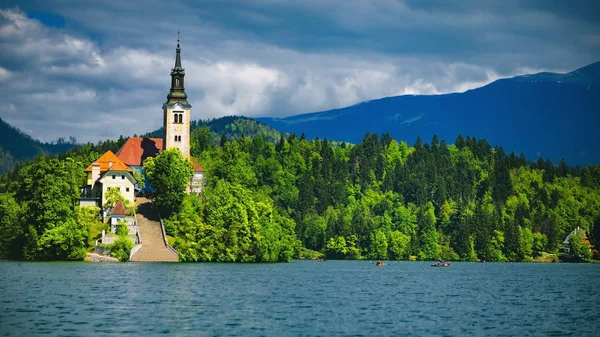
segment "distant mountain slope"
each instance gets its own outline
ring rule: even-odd
[[[67,142],[63,140],[53,144],[41,142],[24,133],[18,129],[10,125],[0,118],[0,174],[13,167],[15,163],[21,160],[32,158],[42,153],[49,153],[56,154],[67,150],[73,146],[73,142]]]
[[[193,137],[195,129],[205,126],[211,131],[213,139],[218,140],[223,134],[230,140],[236,139],[242,135],[252,137],[259,135],[263,137],[266,141],[274,143],[280,140],[282,134],[281,132],[271,127],[250,118],[239,116],[227,116],[219,118],[203,121],[202,120],[192,121],[190,126]],[[164,129],[160,129],[141,136],[143,137],[164,137]]]
[[[549,157],[556,163],[563,156],[571,164],[600,164],[600,141],[596,135],[600,120],[600,61],[566,74],[542,73],[499,80],[480,88],[461,93],[422,96],[410,95],[391,97],[369,101],[343,108],[282,118],[257,118],[257,120],[283,132],[304,132],[308,138],[318,137],[359,143],[366,132],[389,133],[397,139],[405,140],[412,144],[419,135],[428,142],[435,133],[442,139],[453,141],[460,134],[485,138],[493,144],[502,146],[509,151],[521,152],[534,161],[538,156]]]

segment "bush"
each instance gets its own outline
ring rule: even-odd
[[[129,229],[127,225],[124,221],[119,220],[117,223],[116,232],[117,235],[120,236],[127,236],[129,233]]]
[[[112,256],[118,259],[122,262],[128,261],[131,249],[134,247],[134,244],[128,236],[119,236],[119,238],[115,241],[111,247],[111,256]]]

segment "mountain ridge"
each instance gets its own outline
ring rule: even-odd
[[[262,117],[257,120],[283,132],[304,132],[309,139],[317,137],[357,143],[366,132],[389,133],[395,138],[411,143],[419,136],[426,140],[435,135],[442,139],[454,139],[460,134],[483,138],[510,151],[522,152],[530,159],[535,161],[539,156],[549,157],[556,162],[564,157],[574,164],[599,163],[600,153],[592,125],[600,125],[597,107],[600,103],[600,61],[564,74],[540,73],[497,80],[487,85],[460,93],[432,95],[406,95],[386,97],[362,102],[346,107],[279,118]],[[558,141],[558,135],[566,136]],[[514,133],[514,137],[507,136]]]

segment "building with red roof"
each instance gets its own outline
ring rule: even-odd
[[[137,185],[133,175],[133,170],[143,173],[142,169],[144,160],[155,156],[164,149],[173,148],[179,149],[184,156],[190,159],[194,169],[194,173],[189,190],[195,194],[201,191],[204,170],[190,154],[190,132],[191,106],[188,102],[184,87],[185,72],[181,64],[179,37],[176,52],[175,66],[171,71],[171,88],[166,101],[163,105],[163,127],[165,131],[165,138],[150,138],[130,137],[116,153],[109,151],[86,169],[88,176],[88,184],[83,195],[91,200],[96,198],[100,200],[102,206],[105,202],[105,192],[108,187],[118,187],[123,195],[129,200],[134,202],[134,189]],[[145,181],[146,190],[152,191],[149,181]],[[86,199],[82,197],[80,204]]]
[[[104,205],[106,201],[106,191],[110,188],[118,188],[122,195],[131,202],[135,202],[134,191],[134,186],[136,183],[132,169],[116,156],[113,152],[109,150],[84,170],[87,174],[87,185],[84,190],[84,196],[87,201],[83,200],[79,204],[86,205],[95,204],[99,206]]]

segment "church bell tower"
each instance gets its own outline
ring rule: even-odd
[[[163,104],[164,118],[164,128],[165,132],[163,144],[163,149],[168,149],[174,147],[179,149],[187,159],[190,155],[190,136],[191,106],[187,100],[187,95],[184,89],[184,82],[185,72],[181,64],[181,52],[179,34],[178,32],[175,66],[171,71],[171,86],[170,91],[167,97],[167,101]]]

